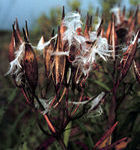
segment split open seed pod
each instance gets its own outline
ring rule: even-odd
[[[54,54],[55,52],[54,57],[54,63],[53,76],[54,82],[56,86],[61,84],[63,80],[65,71],[66,60],[66,56],[64,55],[60,55],[59,52],[63,52],[62,42],[61,40],[60,27],[58,27],[58,32],[57,43],[56,48]]]
[[[10,61],[14,60],[15,56],[16,49],[17,51],[22,42],[22,37],[21,39],[20,32],[17,18],[16,21],[12,26],[13,28],[12,34],[11,41],[9,45],[9,61],[12,62]]]
[[[26,40],[27,40],[27,37],[24,31],[25,43],[25,50],[24,63],[25,75],[31,89],[33,93],[34,93],[37,86],[38,78],[38,66],[36,56],[34,52],[32,47],[31,46]]]

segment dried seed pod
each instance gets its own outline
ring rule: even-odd
[[[50,55],[54,52],[54,44],[55,40],[52,40],[49,46],[44,49],[45,51],[45,69],[47,77],[48,79],[52,73],[53,68],[54,64],[54,56]],[[53,29],[52,38],[54,35],[54,31]]]
[[[65,27],[63,22],[65,15],[65,10],[63,5],[62,18],[60,28],[60,33],[61,37],[62,49],[64,47],[65,41],[63,39],[63,35],[66,30],[66,25]]]
[[[125,53],[124,57],[123,55],[122,65],[122,69],[119,79],[120,82],[125,77],[131,65],[134,58],[136,52],[138,39],[140,32],[140,30],[139,30],[136,35],[134,40],[131,45],[130,45]]]
[[[20,34],[20,31],[17,18],[16,19],[16,32],[19,42],[22,43],[23,41]]]
[[[13,29],[12,34],[11,41],[9,45],[9,61],[12,62],[10,61],[14,60],[15,56],[15,51],[18,50],[18,49],[22,42],[22,39],[20,35],[20,32],[17,19],[16,20],[16,30],[15,27],[15,23],[12,25]]]
[[[101,33],[102,26],[104,21],[103,22],[103,17],[102,19],[98,29],[97,30],[97,35],[98,37]]]
[[[29,84],[31,88],[33,93],[34,93],[37,86],[38,78],[38,66],[36,57],[34,52],[30,44],[26,43],[25,46],[25,52],[24,63],[25,75]]]
[[[28,30],[27,19],[25,22],[25,31],[28,42],[29,40],[29,34]]]
[[[139,83],[140,83],[140,64],[138,62],[134,61],[133,60],[133,65],[136,78]]]
[[[15,52],[15,40],[14,33],[13,32],[15,31],[13,30],[10,44],[9,45],[9,62],[13,61],[15,57],[14,50]],[[13,29],[14,29],[14,25],[13,24]]]
[[[112,14],[111,24],[109,26],[107,32],[107,36],[108,42],[111,46],[112,45],[113,52],[112,55],[113,59],[115,60],[116,51],[115,48],[117,44],[117,35],[115,29],[115,23],[114,14]]]
[[[64,19],[65,15],[65,9],[63,5],[62,17],[62,21]]]
[[[89,14],[87,12],[86,22],[85,26],[84,35],[86,38],[89,38]]]
[[[91,15],[90,20],[89,27],[89,31],[92,31],[92,25],[93,17]]]
[[[116,48],[115,48],[117,44],[117,35],[115,29],[115,25],[114,14],[112,17],[112,27],[110,40],[110,44],[112,44],[113,51],[112,56],[115,61],[116,52]]]
[[[110,21],[108,25],[108,27],[106,33],[106,37],[109,42],[109,39],[111,31],[112,22]]]
[[[62,44],[61,39],[60,31],[60,27],[59,26],[58,31],[57,44],[55,52],[56,53],[54,57],[54,68],[53,75],[55,82],[56,86],[63,81],[65,71],[66,57],[66,56],[59,55],[59,52],[63,52]]]
[[[24,41],[27,43],[29,43],[27,35],[25,29],[24,31],[24,27],[23,29]]]

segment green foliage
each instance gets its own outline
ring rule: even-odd
[[[70,122],[65,129],[66,131],[64,133],[64,142],[67,148],[68,144],[68,143],[71,131],[72,123],[73,122]]]
[[[105,17],[105,21],[108,22],[111,16],[110,11],[113,7],[119,4],[120,4],[121,1],[119,0],[99,0],[100,3],[102,7],[103,16]]]
[[[131,5],[138,6],[140,3],[140,1],[138,0],[129,0]]]
[[[55,8],[54,10],[54,8],[50,10],[50,15],[48,16],[45,14],[43,14],[38,18],[37,22],[37,26],[35,28],[32,36],[41,37],[41,35],[43,35],[47,41],[50,37],[53,29],[57,30],[58,24],[60,24],[61,16],[61,12],[60,8]]]
[[[81,4],[79,0],[68,0],[68,5],[72,11],[74,11],[80,9]]]

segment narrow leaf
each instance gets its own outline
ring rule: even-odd
[[[97,80],[94,81],[94,82],[101,87],[108,91],[110,91],[110,88],[104,83]]]
[[[64,143],[66,146],[67,148],[68,144],[71,131],[72,122],[70,122],[65,129],[64,136]]]

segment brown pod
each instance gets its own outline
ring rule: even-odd
[[[63,52],[62,43],[61,41],[60,28],[58,28],[58,33],[57,44],[55,52],[56,53],[54,57],[54,66],[55,66],[54,68],[53,75],[55,78],[55,82],[56,86],[63,81],[65,70],[66,60],[66,56],[63,55],[59,55],[59,52]]]
[[[37,86],[38,78],[38,66],[36,57],[34,52],[30,44],[26,43],[25,46],[25,51],[24,64],[25,74],[28,82],[31,88],[33,93],[34,93]]]
[[[106,33],[106,37],[109,42],[110,32],[111,34],[111,27],[112,25],[111,20],[108,25],[108,27]]]
[[[115,61],[116,49],[117,48],[115,48],[117,44],[117,36],[115,28],[115,20],[114,22],[115,18],[114,20],[114,14],[112,14],[111,22],[108,27],[107,34],[106,32],[107,36],[108,42],[111,46],[112,44],[113,53],[112,51],[112,56]]]
[[[22,42],[22,38],[21,38],[18,24],[17,19],[16,20],[16,30],[15,27],[15,23],[12,25],[13,29],[12,34],[11,41],[9,45],[9,60],[10,62],[15,59],[15,51],[18,50],[18,49]]]
[[[50,45],[44,49],[45,53],[44,51],[45,57],[45,69],[47,78],[49,78],[52,73],[53,68],[54,64],[54,57],[50,55],[54,52],[54,44],[55,40],[52,40],[50,43]]]
[[[97,30],[97,35],[98,37],[101,33],[101,31],[104,21],[104,20],[102,19],[98,29]]]
[[[17,18],[16,19],[16,31],[17,37],[20,43],[24,42],[23,41],[20,34],[20,31]]]
[[[131,65],[134,58],[136,52],[138,39],[140,31],[138,31],[136,36],[132,44],[130,45],[125,53],[125,56],[123,58],[122,65],[122,69],[119,80],[121,81],[126,75]]]
[[[86,24],[85,25],[84,36],[87,38],[89,38],[89,14],[87,12]]]
[[[63,5],[62,18],[60,28],[60,33],[61,37],[62,49],[66,41],[63,40],[63,35],[66,30],[66,25],[65,27],[63,22],[65,15],[65,10]]]
[[[13,30],[12,34],[11,41],[9,45],[9,62],[13,61],[15,58],[15,53],[14,55],[15,49],[15,39],[13,31],[14,32]],[[14,24],[13,27],[14,29]]]
[[[115,30],[115,26],[114,15],[112,17],[112,27],[110,41],[111,46],[112,44],[113,50],[112,56],[115,61],[116,52],[116,48],[115,48],[117,44],[117,35]]]
[[[29,40],[29,34],[28,30],[27,19],[25,22],[25,32],[27,40],[28,42]]]
[[[89,31],[92,31],[92,24],[93,18],[94,17],[90,16],[89,27]]]

